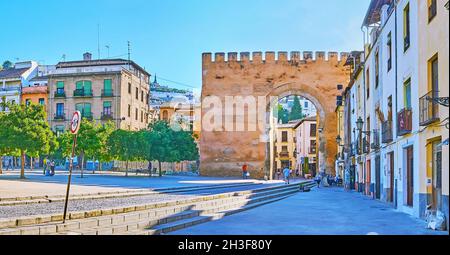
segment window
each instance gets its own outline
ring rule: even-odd
[[[146,97],[146,103],[148,106],[149,102],[149,95],[147,92]]]
[[[26,99],[25,104],[27,106],[29,106],[31,102],[30,99]]]
[[[282,146],[282,152],[288,152],[288,147],[286,146]]]
[[[393,33],[389,32],[387,42],[387,46],[388,50],[387,48],[388,60],[387,66],[388,68],[388,73],[392,68],[392,34]]]
[[[112,114],[112,102],[110,101],[107,101],[103,102],[103,115],[106,116],[111,116]]]
[[[144,114],[142,110],[141,111],[141,122],[144,122]]]
[[[141,102],[144,102],[144,93],[141,89]]]
[[[138,120],[138,110],[136,107],[135,112],[135,120]]]
[[[60,117],[64,116],[64,104],[62,103],[57,103],[56,106],[56,116]]]
[[[132,92],[131,83],[128,83],[128,93],[131,94]]]
[[[55,131],[57,136],[59,136],[64,133],[65,129],[65,127],[61,125],[57,125],[59,126],[55,126]]]
[[[428,21],[431,22],[437,14],[437,1],[435,0],[428,0]]]
[[[286,131],[282,131],[282,142],[288,142],[288,132]]]
[[[92,94],[92,82],[90,81],[80,81],[76,82],[76,93],[78,93],[81,95],[87,96],[91,96]]]
[[[409,78],[404,84],[404,107],[407,109],[411,109],[412,105],[411,100],[411,79]]]
[[[310,137],[316,137],[317,133],[317,125],[315,124],[311,124],[310,127]]]
[[[80,104],[76,104],[76,110],[81,112],[81,116],[86,118],[90,118],[92,117],[91,104],[89,103],[78,103]]]
[[[405,8],[403,12],[403,16],[404,20],[403,23],[404,41],[404,52],[405,52],[409,49],[410,45],[410,10],[409,3],[408,3]]]
[[[168,112],[165,110],[164,109],[162,118],[164,121],[168,121]]]
[[[305,101],[304,105],[306,109],[307,108],[309,107],[308,101]]]
[[[375,55],[375,88],[378,88],[379,82],[379,51],[377,51]]]
[[[41,106],[45,105],[45,99],[43,98],[39,98],[39,105],[43,105]]]
[[[135,97],[138,101],[139,97],[139,89],[137,88],[135,89],[136,93],[136,97]]]
[[[62,81],[58,81],[56,85],[57,87],[56,93],[59,95],[64,94],[64,82]]]
[[[439,85],[438,58],[438,57],[436,54],[429,62],[429,68],[430,72],[429,77],[429,84],[430,90],[434,93],[433,97],[438,97]]]
[[[132,106],[128,105],[128,117],[131,117],[131,107]]]
[[[104,88],[103,94],[109,96],[113,95],[112,94],[112,80],[110,79],[105,79],[104,82],[104,86],[103,90]]]
[[[369,67],[366,71],[366,90],[367,98],[371,97],[370,96],[370,74]]]

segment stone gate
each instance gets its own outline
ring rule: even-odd
[[[285,52],[268,52],[264,54],[260,52],[245,53],[216,53],[213,60],[211,53],[204,53],[202,57],[202,127],[200,143],[201,166],[200,173],[205,176],[241,176],[242,164],[247,163],[253,178],[262,178],[268,174],[270,165],[267,141],[262,138],[268,135],[265,130],[247,131],[228,131],[223,124],[213,130],[205,128],[206,117],[210,117],[213,105],[204,101],[208,98],[217,97],[224,103],[227,96],[243,96],[264,97],[268,103],[275,97],[280,98],[291,95],[297,95],[305,97],[314,103],[318,111],[318,145],[319,167],[322,172],[334,173],[334,163],[337,150],[336,140],[337,134],[337,121],[335,113],[336,105],[336,98],[340,93],[337,88],[337,84],[348,84],[351,71],[344,65],[349,53],[326,52],[302,52],[291,52],[290,56]],[[224,110],[219,116],[221,124],[226,115]],[[266,104],[266,113],[271,108]]]

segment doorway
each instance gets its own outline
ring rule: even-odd
[[[410,207],[414,207],[413,206],[414,182],[414,178],[413,174],[414,174],[413,153],[413,146],[410,146],[405,149],[406,151],[406,205]]]
[[[442,202],[442,149],[441,140],[437,140],[432,143],[432,205],[432,209],[435,210],[441,210]]]
[[[395,186],[394,180],[395,176],[394,161],[394,152],[392,152],[388,154],[389,162],[388,167],[389,165],[389,185],[390,183],[389,189],[388,202],[393,203],[394,201],[394,184]]]
[[[381,159],[380,155],[377,155],[375,159],[375,198],[377,199],[381,199],[381,163]]]

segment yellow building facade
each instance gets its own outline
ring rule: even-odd
[[[421,200],[426,202],[433,210],[440,210],[446,214],[448,230],[449,209],[448,205],[449,197],[449,148],[448,144],[449,134],[448,124],[449,112],[448,104],[449,90],[449,13],[445,6],[448,0],[427,0],[425,1],[419,1],[418,12],[419,48],[419,110],[421,131],[419,135],[420,142],[420,146],[425,153],[420,153],[419,167],[419,171],[420,178],[427,181],[420,183],[420,194],[423,198]]]

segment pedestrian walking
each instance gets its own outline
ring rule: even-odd
[[[242,165],[243,179],[248,179],[249,174],[248,171],[248,167],[247,163],[244,163],[243,167]]]
[[[277,180],[280,180],[281,173],[281,169],[277,169]]]
[[[50,176],[54,176],[55,174],[55,162],[53,159],[50,163]]]
[[[46,158],[44,158],[43,163],[44,170],[43,171],[43,175],[46,175],[46,171],[48,166],[47,163],[48,165],[48,159]]]
[[[320,188],[321,180],[321,175],[319,174],[317,174],[315,178],[316,184],[317,182],[317,187]]]
[[[285,168],[284,168],[283,172],[285,184],[290,184],[290,178],[291,170],[287,167]]]

